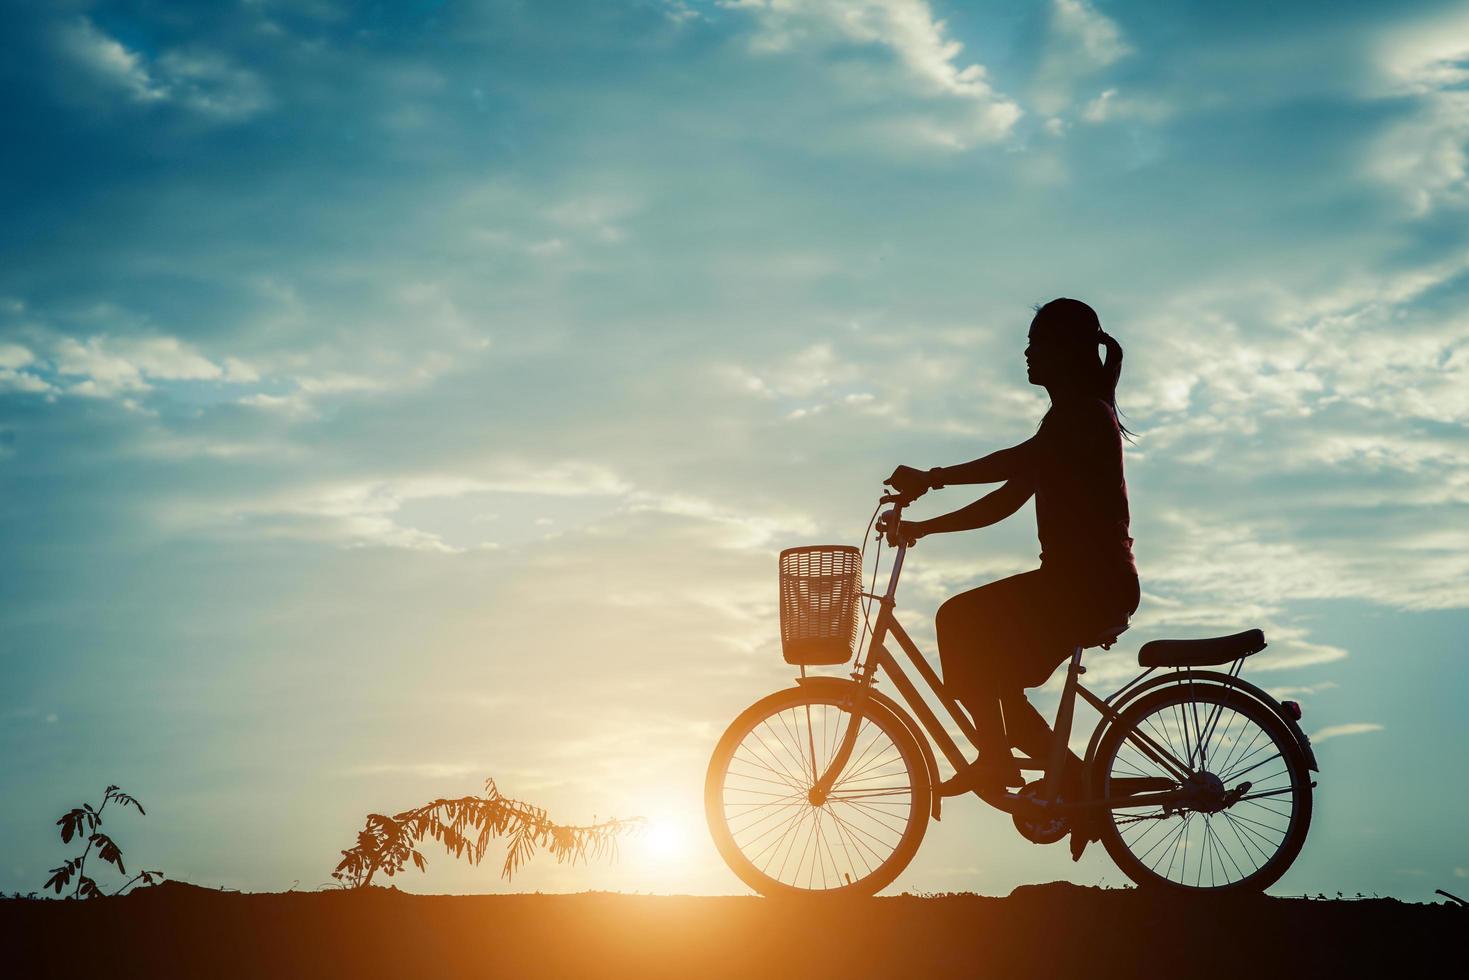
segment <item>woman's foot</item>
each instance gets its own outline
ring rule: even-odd
[[[1007,752],[997,757],[983,757],[957,773],[945,783],[946,795],[951,791],[955,794],[972,791],[995,793],[1003,793],[1007,788],[1024,786],[1025,781],[1013,757]]]
[[[1072,820],[1069,846],[1072,859],[1075,862],[1079,860],[1088,844],[1092,841],[1100,839],[1100,827],[1101,813],[1096,810],[1088,808],[1075,811]]]
[[[1099,808],[1087,807],[1071,811],[1070,851],[1073,862],[1078,861],[1089,843],[1100,838],[1100,822],[1104,814]],[[1088,798],[1085,766],[1075,757],[1069,759],[1064,774],[1062,796],[1074,803]]]
[[[1077,810],[1073,819],[1070,846],[1073,861],[1078,861],[1089,842],[1100,839],[1103,823],[1110,817],[1102,807]],[[1110,782],[1110,792],[1113,797],[1133,795],[1138,793],[1163,792],[1175,788],[1177,784],[1166,777],[1113,777]]]

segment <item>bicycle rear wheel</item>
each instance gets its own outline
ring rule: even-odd
[[[1132,735],[1141,732],[1196,772],[1188,781],[1173,780],[1174,789],[1189,791],[1188,803],[1167,806],[1147,805],[1111,810],[1101,829],[1103,845],[1120,869],[1139,886],[1201,892],[1260,891],[1279,880],[1299,853],[1309,828],[1312,811],[1312,790],[1307,759],[1291,732],[1270,707],[1245,694],[1217,685],[1179,684],[1165,687],[1131,705],[1103,737],[1094,763],[1098,790],[1108,796],[1113,778],[1170,778],[1170,772],[1151,757]]]
[[[740,879],[763,896],[824,893],[872,895],[891,883],[915,855],[927,827],[932,789],[922,753],[906,724],[883,705],[868,700],[855,710],[859,728],[851,757],[825,800],[814,801],[810,791],[836,753],[854,713],[843,692],[799,687],[774,693],[749,707],[731,724],[716,747],[706,776],[705,805],[710,831],[720,855]]]

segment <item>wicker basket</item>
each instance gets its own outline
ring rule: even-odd
[[[861,584],[861,554],[856,547],[827,545],[792,548],[782,551],[779,560],[781,636],[786,663],[807,666],[844,664],[852,658],[858,629],[859,595]]]

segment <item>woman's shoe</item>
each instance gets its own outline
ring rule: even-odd
[[[1077,809],[1072,825],[1070,848],[1073,861],[1078,861],[1090,841],[1100,840],[1103,822],[1109,818],[1102,808]],[[1111,794],[1115,797],[1154,792],[1165,792],[1176,787],[1177,783],[1165,777],[1113,777],[1110,782]]]
[[[1100,839],[1100,814],[1090,809],[1076,810],[1072,820],[1069,846],[1073,862],[1079,861],[1086,847],[1091,841]]]
[[[960,771],[942,785],[944,795],[955,795],[966,792],[975,791],[982,793],[1003,793],[1007,788],[1024,786],[1025,781],[1013,757],[1007,753],[999,758],[982,758]]]

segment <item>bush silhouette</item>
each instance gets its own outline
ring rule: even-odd
[[[441,842],[451,855],[478,866],[491,839],[508,837],[509,844],[501,875],[507,879],[540,847],[546,847],[559,863],[616,854],[616,838],[641,826],[642,818],[617,819],[586,826],[563,826],[550,821],[545,810],[500,795],[493,779],[488,779],[484,796],[435,800],[423,806],[391,816],[370,813],[354,847],[342,852],[343,858],[331,876],[351,889],[370,885],[375,874],[380,871],[391,877],[403,870],[410,859],[420,871],[426,870],[426,860],[417,846],[427,837]]]
[[[102,814],[108,803],[116,801],[121,807],[134,806],[142,816],[147,814],[140,802],[114,785],[106,787],[101,804],[95,808],[91,804],[85,803],[63,814],[57,821],[63,843],[69,843],[75,838],[86,841],[86,847],[79,856],[69,859],[59,867],[53,869],[43,888],[52,889],[59,895],[76,878],[70,898],[96,898],[105,895],[96,880],[85,873],[86,861],[96,847],[96,854],[103,862],[113,864],[120,874],[126,875],[122,852],[114,840],[99,830],[103,822]],[[119,895],[140,880],[147,886],[165,877],[161,871],[141,871],[111,894]]]

